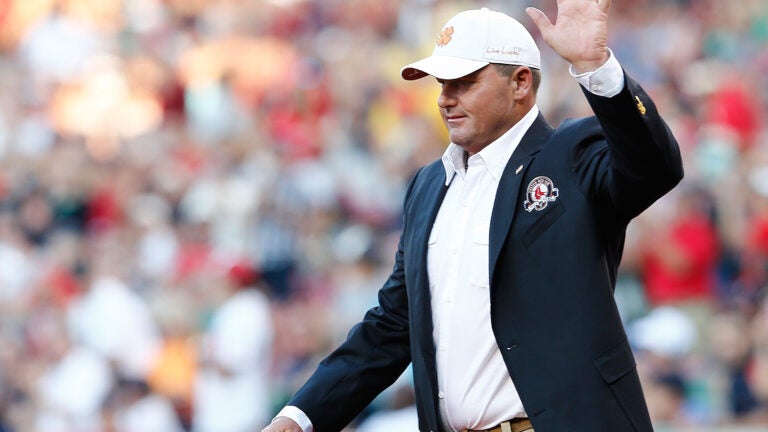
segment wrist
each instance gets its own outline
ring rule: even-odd
[[[610,59],[610,55],[607,49],[603,56],[599,59],[578,61],[575,61],[571,63],[573,70],[576,74],[582,74],[586,73],[593,72],[599,69]]]
[[[290,430],[295,430],[299,432],[313,432],[313,426],[311,421],[308,417],[302,410],[295,406],[287,405],[274,417],[273,422],[282,421],[288,421],[297,427],[297,429],[287,429]]]

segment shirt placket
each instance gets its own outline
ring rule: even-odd
[[[452,323],[455,318],[454,309],[456,305],[457,289],[466,289],[470,282],[467,277],[466,264],[472,260],[462,254],[467,251],[466,242],[472,229],[471,219],[473,206],[477,191],[477,187],[482,177],[484,171],[482,166],[476,166],[471,170],[467,170],[461,183],[461,192],[459,196],[458,205],[451,222],[451,234],[448,249],[449,256],[445,289],[442,300],[443,320],[439,341],[437,349],[443,376],[448,376],[450,357],[449,353],[452,345]],[[443,383],[437,395],[444,405],[445,392],[450,383]],[[447,417],[448,423],[452,423],[450,410],[443,409],[444,413]]]

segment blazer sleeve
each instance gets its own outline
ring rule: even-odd
[[[638,83],[625,73],[625,86],[619,94],[609,98],[595,95],[581,87],[599,122],[599,130],[583,141],[575,148],[572,167],[576,175],[583,183],[582,188],[590,193],[595,194],[595,198],[612,210],[626,223],[678,184],[683,177],[683,166],[678,143],[667,125],[661,117],[653,101]]]
[[[380,393],[392,384],[403,372],[411,361],[407,294],[405,285],[403,239],[401,234],[393,270],[378,294],[378,305],[366,312],[361,322],[352,328],[347,338],[339,347],[323,360],[310,378],[288,403],[301,409],[312,421],[315,432],[340,431],[348,424]],[[413,185],[412,181],[406,194],[406,203]]]

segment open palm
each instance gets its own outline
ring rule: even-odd
[[[611,0],[557,0],[557,16],[554,23],[539,9],[530,7],[525,10],[539,29],[545,42],[549,45],[564,59],[572,64],[577,73],[594,70],[606,62],[609,56],[607,46],[607,18]]]

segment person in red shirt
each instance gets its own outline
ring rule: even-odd
[[[674,210],[669,217],[658,221],[644,233],[641,263],[641,272],[649,303],[654,306],[692,301],[707,300],[713,297],[715,285],[715,269],[719,252],[719,242],[715,226],[706,210],[705,200],[701,194],[689,190],[677,195]]]

